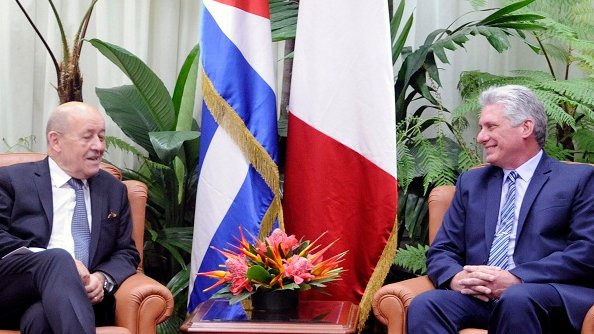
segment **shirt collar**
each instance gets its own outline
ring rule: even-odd
[[[541,159],[543,154],[542,148],[538,153],[516,169],[515,170],[521,179],[527,182],[529,182],[533,175]],[[503,180],[506,180],[509,174],[513,170],[507,169],[503,169],[504,175]]]
[[[59,188],[63,187],[72,177],[66,173],[63,169],[61,169],[58,165],[53,159],[54,158],[49,157],[48,161],[49,163],[49,167],[51,180],[54,187]],[[86,188],[87,185],[87,181],[88,180],[85,179],[81,180]]]

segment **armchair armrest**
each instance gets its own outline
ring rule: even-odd
[[[427,276],[422,276],[403,281],[386,285],[379,289],[374,296],[372,304],[374,313],[377,319],[388,327],[388,334],[401,334],[406,333],[406,311],[412,300],[416,295],[435,288]]]
[[[126,279],[115,293],[116,301],[116,311],[115,320],[116,326],[120,326],[128,328],[132,334],[143,334],[156,333],[156,326],[167,319],[172,314],[174,305],[172,293],[164,286],[158,282],[142,273],[138,272]]]

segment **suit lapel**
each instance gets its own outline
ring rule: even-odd
[[[535,171],[529,184],[523,199],[519,214],[516,236],[517,243],[520,240],[520,235],[530,209],[545,183],[548,181],[551,170],[550,163],[550,159],[544,153],[543,156]]]
[[[97,181],[99,174],[98,174],[88,180],[90,192],[91,204],[92,221],[91,228],[91,238],[89,254],[89,268],[92,268],[93,259],[96,253],[98,245],[99,238],[101,231],[102,213],[106,212],[105,205],[106,202],[103,194],[106,194],[101,191],[101,183]]]
[[[53,199],[52,190],[51,175],[50,177],[48,158],[41,161],[36,163],[35,168],[33,180],[37,189],[39,198],[45,214],[49,223],[50,231],[51,231],[53,224]],[[49,235],[48,238],[49,241]]]
[[[487,191],[487,204],[485,216],[485,235],[487,256],[488,258],[489,253],[494,237],[498,220],[502,187],[503,172],[499,167],[497,169],[488,180]]]

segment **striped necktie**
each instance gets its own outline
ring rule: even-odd
[[[500,220],[497,229],[490,251],[488,265],[497,266],[505,270],[509,266],[507,253],[510,235],[512,231],[513,224],[515,217],[516,185],[516,180],[519,176],[516,171],[511,171],[508,176],[507,180],[508,184],[508,190],[502,207],[500,211]]]
[[[90,234],[86,208],[84,196],[83,183],[81,180],[72,178],[67,182],[75,191],[75,196],[76,202],[72,219],[71,232],[73,237],[74,243],[75,258],[79,260],[88,268],[89,256]]]

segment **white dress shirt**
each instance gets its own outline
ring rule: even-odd
[[[515,265],[513,257],[517,236],[517,230],[519,214],[525,193],[532,178],[535,170],[544,152],[541,149],[537,154],[515,170],[519,176],[516,180],[516,197],[514,219],[511,233],[509,238],[508,249],[507,253],[508,257],[509,269],[513,269]],[[506,181],[509,174],[512,170],[503,169],[504,173],[502,191],[500,202],[500,211],[503,205],[509,186]],[[497,224],[500,224],[500,217]]]
[[[47,249],[56,248],[61,248],[67,251],[74,257],[74,242],[71,230],[72,219],[76,202],[74,190],[67,182],[72,178],[67,174],[50,158],[48,158],[52,188],[53,210],[53,220],[52,231]],[[84,191],[85,203],[90,231],[91,225],[91,212],[90,191],[88,185],[87,180],[81,180],[84,185],[83,189]]]

